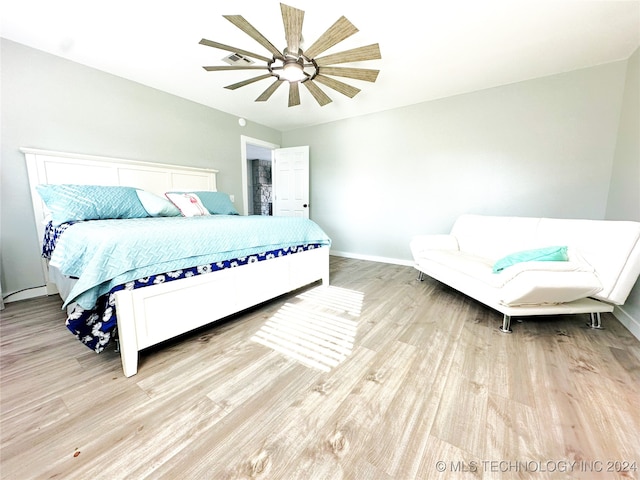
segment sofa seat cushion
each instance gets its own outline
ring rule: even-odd
[[[593,295],[601,290],[602,286],[593,268],[582,261],[568,261],[558,262],[536,261],[518,263],[506,268],[499,273],[493,273],[493,260],[465,252],[452,250],[424,250],[418,262],[418,267],[428,275],[432,269],[437,269],[439,273],[436,278],[440,277],[448,284],[457,289],[459,283],[468,286],[462,290],[469,294],[471,289],[491,293],[493,303],[511,306],[552,304],[568,302]],[[446,280],[442,275],[446,271]]]
[[[477,279],[492,286],[499,287],[502,283],[498,275],[492,274],[493,261],[483,257],[457,250],[445,250],[433,249],[422,252],[421,258],[440,264],[450,269],[455,271],[459,274],[469,276]]]
[[[499,303],[509,306],[556,304],[570,302],[591,296],[602,290],[602,285],[595,272],[590,266],[574,262],[525,262],[508,268],[503,271],[508,277],[503,285],[499,290]]]

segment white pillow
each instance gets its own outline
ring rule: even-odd
[[[210,214],[198,196],[193,193],[170,193],[168,192],[164,195],[179,209],[183,216],[187,217],[200,216],[209,216]]]
[[[137,190],[136,192],[141,203],[149,215],[153,217],[167,217],[180,216],[181,214],[180,210],[171,202],[165,198],[159,196],[150,192],[142,190]]]

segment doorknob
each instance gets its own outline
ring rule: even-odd
[[[305,203],[304,205],[303,203],[303,208],[307,208],[308,206],[309,205]]]

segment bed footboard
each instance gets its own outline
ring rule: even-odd
[[[237,267],[135,290],[123,290],[115,294],[121,358],[125,376],[129,377],[138,373],[138,351],[246,309],[321,279],[324,286],[329,286],[329,247],[323,247]]]

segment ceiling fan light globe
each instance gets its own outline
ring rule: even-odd
[[[295,82],[303,80],[307,77],[306,76],[302,66],[296,62],[291,62],[284,65],[282,73],[280,76],[281,79],[291,82]]]

